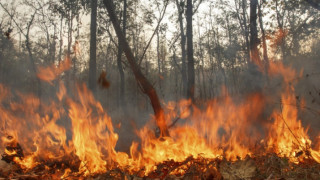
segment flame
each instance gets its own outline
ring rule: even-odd
[[[37,77],[40,79],[49,83],[52,84],[52,81],[55,79],[65,71],[71,68],[71,61],[67,56],[66,59],[63,61],[57,66],[53,65],[48,67],[43,68],[39,68],[38,71]]]
[[[267,139],[268,149],[276,153],[282,157],[288,157],[291,162],[299,163],[299,162],[312,157],[315,161],[320,162],[319,155],[320,151],[316,151],[311,148],[312,142],[308,135],[308,128],[304,128],[302,125],[301,120],[298,119],[298,107],[304,107],[305,102],[302,98],[300,106],[295,95],[294,81],[297,77],[296,72],[296,71],[289,67],[285,67],[282,63],[271,63],[270,66],[270,71],[269,73],[273,75],[277,74],[281,74],[284,79],[285,85],[284,83],[285,89],[284,93],[282,93],[281,98],[280,110],[274,110],[271,116],[271,119],[274,119],[274,123],[269,127],[269,131]],[[298,78],[302,77],[303,71],[301,71],[298,76]]]
[[[318,147],[314,146],[308,134],[308,128],[304,128],[298,117],[298,102],[302,107],[305,102],[296,100],[293,80],[297,77],[296,71],[277,62],[270,62],[269,76],[282,76],[284,81],[283,87],[284,91],[281,96],[281,108],[275,108],[267,121],[263,114],[269,101],[268,97],[261,93],[256,93],[239,98],[232,97],[226,93],[223,97],[210,100],[199,107],[192,104],[190,100],[182,100],[178,102],[168,102],[161,117],[163,123],[170,125],[170,137],[164,137],[158,138],[154,130],[154,118],[141,129],[136,131],[140,141],[132,143],[129,154],[115,150],[118,137],[110,117],[84,84],[77,86],[75,96],[69,97],[63,82],[59,81],[59,88],[54,99],[42,102],[38,97],[29,94],[15,93],[18,97],[13,98],[10,89],[0,84],[0,118],[1,122],[0,135],[2,140],[0,145],[6,154],[26,172],[45,162],[64,162],[70,166],[60,172],[61,178],[65,178],[72,174],[87,176],[105,172],[111,169],[116,168],[134,173],[147,175],[157,168],[157,164],[170,160],[181,162],[190,157],[197,158],[201,157],[211,159],[216,158],[234,161],[250,156],[254,156],[258,152],[257,143],[264,139],[268,151],[274,152],[283,157],[288,157],[291,162],[298,163],[307,159],[313,159],[320,163],[320,135],[318,139]],[[58,66],[52,66],[45,68],[39,68],[39,78],[50,83],[70,67],[70,61],[67,59]],[[170,172],[176,174],[184,174],[183,170]],[[79,172],[74,172],[72,167],[77,167]],[[262,124],[263,130],[256,127]],[[19,146],[24,151],[19,153]],[[298,77],[303,76],[301,71]],[[264,146],[259,142],[258,146]],[[56,167],[45,167],[50,169]]]

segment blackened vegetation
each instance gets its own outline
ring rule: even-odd
[[[14,162],[14,158],[17,157],[21,159],[24,157],[23,151],[19,143],[14,143],[7,145],[5,148],[5,150],[8,152],[4,152],[4,154],[0,155],[3,157],[0,159],[8,163]],[[9,136],[8,139],[13,138]]]

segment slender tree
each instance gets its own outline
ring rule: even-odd
[[[153,108],[156,120],[157,126],[159,127],[161,134],[159,135],[164,136],[169,136],[169,133],[168,128],[165,121],[163,108],[162,108],[157,94],[156,91],[152,85],[146,78],[142,73],[140,68],[137,63],[132,52],[131,48],[130,48],[128,43],[125,38],[121,29],[117,18],[112,0],[103,0],[104,4],[108,12],[109,16],[117,35],[120,40],[122,48],[126,56],[130,66],[135,76],[136,80],[144,93],[148,96],[151,102],[151,104]]]
[[[125,77],[123,68],[121,58],[122,60],[122,54],[123,52],[121,44],[120,45],[121,41],[118,37],[118,46],[117,63],[118,69],[120,77],[119,95],[119,104],[120,108],[126,107],[125,106]],[[127,13],[127,0],[124,0],[123,5],[122,30],[124,36],[126,39],[126,31]]]
[[[176,0],[176,4],[178,11],[178,18],[180,30],[180,37],[181,55],[182,56],[181,59],[182,63],[181,67],[182,83],[183,87],[182,88],[183,96],[186,96],[186,92],[188,83],[187,76],[186,56],[186,38],[184,30],[183,14],[184,10],[184,1],[180,1]]]
[[[91,15],[90,34],[90,51],[89,70],[89,88],[94,92],[96,89],[96,38],[97,20],[97,0],[92,0],[91,3]]]
[[[187,34],[187,48],[188,66],[188,83],[187,96],[193,101],[194,101],[195,87],[195,71],[194,66],[193,47],[193,35],[192,26],[193,6],[192,0],[187,0],[187,12],[186,10],[187,31],[186,36]]]
[[[260,3],[258,5],[258,9],[259,25],[261,30],[262,38],[263,55],[263,59],[266,66],[266,67],[268,66],[268,62],[269,62],[267,49],[266,38],[264,26],[262,18],[262,11],[261,6],[263,2],[263,1],[260,0]]]
[[[261,62],[258,49],[259,41],[258,37],[257,24],[257,12],[258,0],[250,0],[250,61],[258,65],[261,63]]]

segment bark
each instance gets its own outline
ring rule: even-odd
[[[181,10],[180,4],[178,0],[176,0],[176,5],[178,9],[178,17],[180,29],[181,43],[180,41],[181,50],[182,60],[181,58],[182,63],[181,68],[182,71],[181,71],[183,87],[183,97],[186,96],[187,84],[188,81],[187,76],[186,58],[186,37],[184,33],[183,16],[182,18],[183,10]]]
[[[59,48],[59,59],[58,60],[59,66],[62,59],[62,53],[63,39],[62,30],[63,32],[62,27],[63,29],[62,21],[63,23],[63,17],[61,17],[60,26],[60,33]]]
[[[243,24],[245,32],[245,38],[247,50],[247,58],[248,56],[247,60],[251,59],[250,58],[250,49],[249,36],[249,32],[247,24],[247,16],[246,18],[247,12],[246,14],[247,8],[247,0],[242,0],[242,4],[243,16]]]
[[[262,88],[263,84],[262,77],[263,79],[262,74],[259,68],[261,68],[261,60],[259,55],[258,46],[259,42],[258,38],[257,23],[257,8],[258,0],[250,0],[250,60],[248,64],[248,72],[252,78],[248,79],[245,79],[244,82],[246,85],[246,92],[260,92]]]
[[[122,48],[126,56],[137,82],[141,88],[142,90],[149,98],[154,111],[155,116],[157,125],[159,127],[161,134],[159,135],[164,136],[169,136],[169,134],[167,126],[164,117],[164,112],[162,108],[157,94],[153,86],[152,85],[141,72],[140,68],[135,60],[134,56],[130,47],[124,36],[119,24],[117,17],[115,13],[113,2],[112,0],[104,0],[103,2],[108,12],[109,16],[114,28],[117,35],[120,40]]]
[[[254,64],[259,65],[261,62],[258,49],[259,39],[258,41],[257,23],[257,10],[258,0],[250,0],[250,59],[251,63],[256,63]]]
[[[263,59],[265,64],[266,71],[267,70],[269,62],[268,55],[267,51],[266,38],[263,22],[262,18],[261,5],[262,4],[258,4],[258,9],[259,25],[261,30],[262,38],[263,55]]]
[[[89,71],[89,89],[94,92],[96,91],[96,38],[97,20],[97,0],[92,0],[91,7],[91,15],[90,34],[90,52]]]
[[[68,60],[72,60],[71,57],[71,47],[72,43],[73,27],[73,16],[71,10],[70,12],[69,10],[67,19],[68,23],[68,33],[67,33],[68,35],[67,40],[68,38],[67,51],[67,58]],[[66,73],[66,82],[65,82],[67,90],[68,89],[72,89],[70,88],[75,87],[71,85],[71,76],[70,71],[72,70],[67,70]],[[74,66],[74,62],[72,61],[73,66]]]
[[[119,106],[120,108],[124,108],[125,104],[125,82],[124,72],[121,60],[122,55],[123,51],[121,46],[120,44],[120,40],[118,37],[118,47],[117,64],[120,77],[119,95]],[[122,28],[123,32],[125,38],[126,36],[126,20],[127,4],[127,0],[124,0],[123,9],[123,20],[122,22],[123,24]]]
[[[55,24],[54,25],[54,33],[52,34],[54,34],[53,38],[53,42],[51,46],[51,50],[50,48],[51,51],[52,63],[54,63],[56,58],[56,37],[57,31],[56,33],[57,29],[57,28]]]
[[[156,46],[157,52],[157,56],[158,72],[158,79],[160,94],[161,96],[162,92],[161,94],[162,88],[162,82],[160,81],[162,81],[161,77],[162,79],[161,66],[160,51],[160,36],[159,32],[160,33],[158,29],[156,34],[157,36],[157,48]]]
[[[187,28],[187,34],[186,32],[187,38],[187,48],[188,66],[188,82],[187,97],[194,101],[195,87],[195,72],[194,67],[193,48],[193,43],[192,18],[193,13],[192,8],[193,8],[192,1],[193,0],[187,0],[187,10],[186,14]]]

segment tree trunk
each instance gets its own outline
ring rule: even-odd
[[[159,127],[161,134],[159,135],[164,136],[169,136],[169,132],[166,123],[164,115],[164,112],[162,108],[157,94],[153,86],[152,85],[141,72],[140,68],[135,60],[134,56],[129,45],[124,36],[122,31],[121,30],[117,17],[115,13],[113,2],[112,0],[104,0],[103,2],[108,12],[109,16],[117,35],[120,40],[122,48],[126,56],[130,66],[135,76],[136,80],[144,93],[148,96],[151,102],[154,112],[157,125]]]
[[[63,40],[62,31],[63,25],[62,27],[63,17],[61,17],[60,26],[60,32],[59,47],[59,57],[58,62],[60,66],[60,63],[62,59],[62,52]]]
[[[89,89],[94,92],[96,91],[96,37],[97,21],[96,23],[97,17],[97,0],[92,0],[91,7],[91,15],[90,34],[90,51],[89,70]]]
[[[249,31],[247,25],[247,19],[246,15],[248,14],[246,14],[247,8],[247,0],[242,0],[242,4],[243,16],[243,22],[245,33],[245,37],[247,53],[247,62],[249,61],[250,57],[250,50],[249,35]]]
[[[186,57],[186,37],[184,33],[183,18],[182,16],[183,10],[181,10],[180,3],[178,0],[176,0],[176,5],[178,9],[178,17],[180,28],[181,44],[180,42],[181,47],[181,51],[182,57],[181,61],[182,61],[181,71],[183,87],[182,92],[183,90],[183,97],[185,97],[186,96],[188,80],[187,77]]]
[[[187,27],[187,31],[186,36],[187,34],[187,48],[188,66],[188,82],[187,97],[194,101],[195,87],[195,73],[194,68],[193,49],[193,40],[192,21],[193,9],[192,0],[187,0],[187,8],[186,15]]]
[[[124,72],[121,60],[122,55],[123,51],[121,46],[120,44],[120,40],[118,37],[118,47],[117,64],[120,77],[119,95],[119,104],[118,104],[121,109],[123,109],[125,105],[125,79]],[[124,0],[123,9],[123,24],[122,28],[125,39],[126,37],[126,18],[127,4],[127,0]]]
[[[56,39],[57,35],[56,37],[57,32],[57,28],[55,23],[54,26],[53,41],[51,50],[52,60],[51,58],[52,62],[53,63],[54,63],[56,58]]]
[[[246,86],[245,92],[247,93],[260,92],[263,85],[262,80],[262,74],[260,70],[259,71],[259,66],[261,69],[261,60],[259,55],[258,44],[259,44],[257,28],[257,8],[258,0],[250,0],[250,60],[248,64],[248,72],[250,76],[250,78],[248,78],[244,79],[244,84],[245,82]]]
[[[257,10],[258,0],[250,0],[250,38],[250,61],[256,64],[256,65],[260,65],[261,62],[258,49],[259,39],[258,41],[257,24]]]
[[[161,75],[162,77],[161,71],[161,67],[160,52],[160,39],[159,28],[156,33],[157,39],[157,43],[156,47],[157,51],[157,56],[158,72],[158,80],[159,86],[160,96],[162,95],[161,90],[162,92],[162,84],[161,80],[162,82],[161,77],[162,79]]]
[[[261,30],[262,38],[263,54],[263,58],[265,65],[266,70],[267,70],[269,62],[267,50],[266,39],[265,31],[264,29],[262,17],[261,6],[262,3],[261,3],[259,4],[258,5],[258,9],[259,25]]]
[[[71,57],[71,47],[72,43],[73,27],[73,16],[71,11],[69,11],[68,14],[68,20],[67,18],[68,24],[68,36],[67,40],[68,38],[67,53],[67,58],[68,60],[72,60]],[[71,87],[71,76],[70,71],[72,70],[67,70],[66,73],[66,87],[67,89],[71,89],[72,85]],[[74,62],[72,62],[73,64],[74,66]]]

